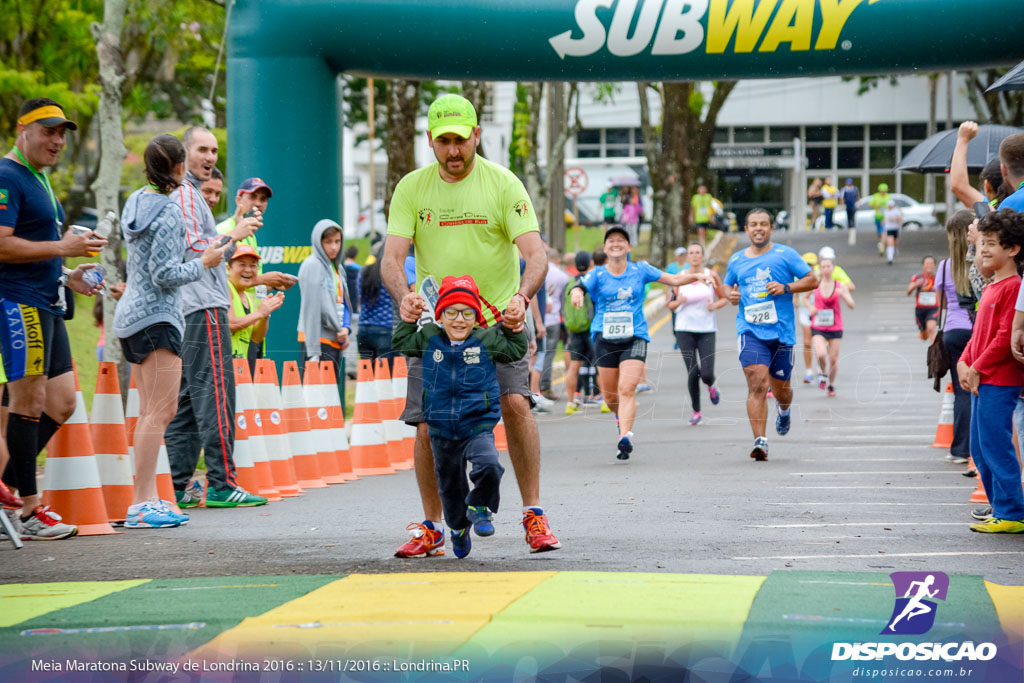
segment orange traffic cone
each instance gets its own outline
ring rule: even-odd
[[[125,522],[127,508],[132,504],[134,489],[133,461],[129,451],[125,427],[125,422],[116,363],[100,361],[90,420],[90,433],[95,451],[105,504],[111,522]]]
[[[283,424],[290,448],[299,486],[303,488],[326,488],[328,484],[321,475],[315,447],[311,438],[308,415],[296,361],[285,361],[282,370],[281,397],[283,408]]]
[[[505,427],[502,419],[499,420],[494,429],[496,451],[508,451],[508,445]]]
[[[400,419],[401,411],[398,407],[398,402],[394,397],[388,361],[383,358],[377,358],[375,366],[375,389],[377,394],[379,415],[382,423],[384,438],[390,464],[395,470],[406,470],[411,469],[412,465],[402,451],[401,443],[403,437]]]
[[[969,500],[970,503],[975,503],[988,505],[989,501],[980,474],[976,477],[978,481],[976,489],[972,493]],[[976,469],[973,458],[969,458],[968,469]]]
[[[359,479],[353,470],[350,448],[345,426],[344,414],[341,404],[335,369],[333,361],[320,361],[321,388],[328,413],[328,420],[330,427],[330,440],[329,444],[334,450],[342,477],[349,481]]]
[[[281,413],[281,399],[278,387],[276,365],[269,359],[258,359],[256,370],[256,376],[254,380],[259,420],[265,435],[265,443],[275,487],[281,495],[286,497],[303,495],[304,491],[298,484],[287,436],[285,433]]]
[[[251,490],[273,502],[282,500],[281,494],[274,487],[269,458],[267,454],[261,419],[256,408],[256,399],[248,364],[245,359],[234,359],[236,395],[236,424],[239,429],[244,429],[247,437],[247,446],[254,466],[256,477],[256,486]]]
[[[170,504],[173,510],[180,514],[181,510],[177,505],[171,472],[169,462],[169,458],[165,443],[162,440],[158,453],[156,476],[157,491],[160,499]],[[199,505],[205,507],[205,501]]]
[[[233,453],[233,460],[235,467],[238,484],[243,488],[249,491],[258,491],[259,485],[255,464],[249,442],[248,422],[244,413],[244,407],[238,397],[241,385],[236,380],[235,387],[235,422],[236,426]],[[238,362],[246,363],[245,359],[234,359],[236,375]]]
[[[77,372],[73,367],[76,396],[76,406],[73,414],[57,431],[47,445],[47,456],[44,477],[42,503],[53,507],[54,511],[61,515],[65,523],[77,526],[79,535],[100,535],[120,533],[111,528],[104,500],[98,465],[93,449],[84,400],[78,380]]]
[[[397,406],[398,416],[402,437],[400,444],[400,452],[410,466],[414,466],[414,449],[416,434],[416,428],[401,422],[401,416],[405,409],[408,390],[407,362],[404,356],[398,355],[394,357],[394,370],[392,380],[392,384]]]
[[[136,367],[133,363],[131,367],[129,388],[125,410],[125,428],[127,441],[130,455],[132,459],[134,473],[134,435],[140,414],[140,399],[135,379]]]
[[[387,474],[394,474],[395,470],[390,465],[385,444],[383,440],[375,393],[375,383],[370,359],[361,359],[358,366],[353,429],[350,450],[354,473],[360,476]]]
[[[349,479],[342,475],[336,453],[331,441],[332,432],[329,417],[329,411],[325,401],[319,361],[306,361],[304,368],[303,385],[303,397],[306,405],[310,429],[310,436],[323,479],[329,484],[345,483]]]
[[[943,400],[936,432],[935,441],[931,446],[934,448],[947,448],[951,447],[953,440],[954,404],[954,393],[952,383],[948,382],[943,393]]]

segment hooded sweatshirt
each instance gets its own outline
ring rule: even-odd
[[[202,262],[197,258],[183,263],[184,242],[186,228],[180,211],[168,196],[139,189],[130,195],[122,211],[121,222],[123,237],[127,246],[127,286],[124,294],[117,304],[114,319],[114,333],[119,338],[129,337],[157,323],[170,323],[183,335],[184,320],[180,307],[179,288],[202,277],[204,269]]]
[[[201,181],[189,170],[183,184],[170,195],[170,199],[178,206],[184,218],[185,234],[182,244],[186,247],[184,259],[188,261],[197,258],[213,243],[221,237],[217,232],[214,218],[200,191]],[[201,274],[200,279],[182,288],[181,304],[182,312],[185,316],[204,309],[227,308],[231,305],[229,285],[226,268],[210,268]],[[234,252],[234,245],[224,251],[225,261],[229,260]]]
[[[351,329],[350,316],[351,302],[343,265],[344,242],[333,262],[328,259],[321,243],[323,233],[330,227],[341,228],[333,220],[323,219],[316,223],[311,234],[312,253],[301,264],[298,275],[301,303],[298,331],[304,342],[306,359],[320,358],[320,338],[333,341],[343,328]],[[344,307],[343,313],[339,316],[338,293],[340,285]]]

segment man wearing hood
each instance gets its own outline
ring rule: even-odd
[[[166,430],[165,439],[177,502],[180,507],[197,507],[202,499],[202,488],[196,483],[189,484],[202,450],[207,468],[207,507],[230,507],[263,505],[268,499],[247,492],[238,485],[233,459],[235,396],[228,309],[231,304],[226,268],[211,268],[204,271],[199,280],[181,286],[181,310],[185,319],[185,330],[182,340],[182,373],[177,413]],[[211,177],[218,153],[217,139],[206,128],[190,127],[183,135],[187,170],[185,181],[169,197],[183,213],[186,231],[185,261],[200,257],[207,247],[220,239],[213,216],[201,192],[201,185]],[[241,220],[227,235],[233,243],[252,235],[262,224],[258,216]],[[224,254],[230,259],[233,247]]]
[[[351,301],[344,273],[342,231],[337,223],[329,219],[322,219],[315,224],[311,236],[312,253],[301,264],[298,275],[301,299],[298,334],[303,360],[333,361],[339,386],[343,386],[341,368],[341,353],[348,346],[351,329]]]

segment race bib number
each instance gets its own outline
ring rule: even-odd
[[[816,312],[814,319],[814,326],[822,328],[835,326],[835,313],[833,309],[824,309]]]
[[[918,294],[918,305],[922,307],[932,307],[937,306],[937,292],[933,291],[925,291]]]
[[[749,305],[745,308],[744,315],[746,321],[751,324],[756,325],[772,325],[778,323],[778,319],[774,300],[754,305]]]
[[[602,335],[604,339],[610,340],[630,338],[634,336],[633,317],[632,312],[615,312],[613,313],[605,313],[603,321],[603,326]]]

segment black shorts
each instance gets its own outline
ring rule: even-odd
[[[900,231],[899,229],[886,229],[886,235],[893,238],[898,239]]]
[[[843,330],[824,330],[812,328],[812,336],[820,336],[826,339],[841,339],[843,335]]]
[[[646,362],[647,341],[641,338],[633,337],[627,339],[610,341],[604,339],[599,333],[594,342],[595,367],[618,368],[622,362],[634,360]]]
[[[569,339],[566,348],[570,351],[572,361],[577,361],[592,365],[594,358],[594,346],[588,331],[577,333],[569,333]]]
[[[0,323],[0,351],[3,357],[4,370],[9,382],[17,381],[27,376],[57,377],[72,370],[72,356],[64,318],[45,309],[1,299],[3,314]]]
[[[938,321],[939,316],[939,307],[915,307],[915,318],[919,330],[925,330],[927,321],[932,320]]]
[[[129,337],[120,339],[121,346],[124,357],[129,363],[140,364],[152,353],[158,349],[165,349],[180,357],[182,345],[181,333],[172,325],[168,323],[156,323]]]

